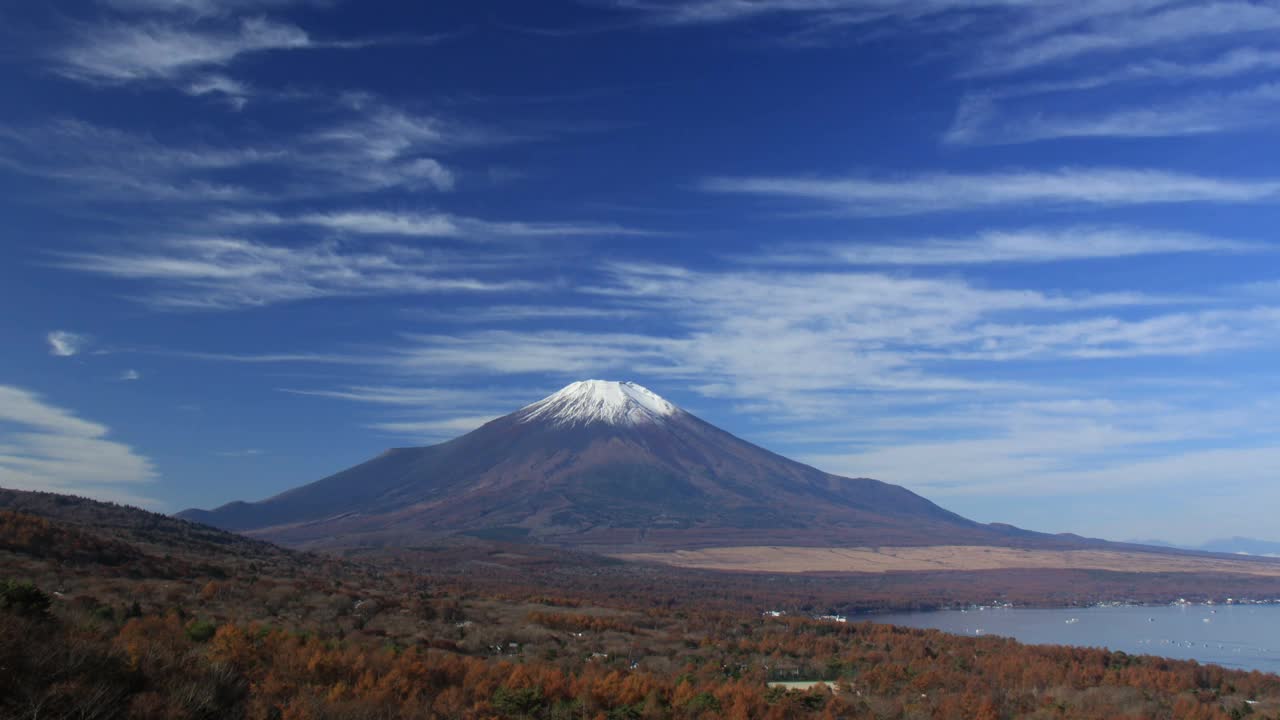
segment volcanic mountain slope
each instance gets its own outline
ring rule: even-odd
[[[336,539],[353,544],[413,542],[432,535],[461,532],[499,539],[524,539],[595,548],[666,548],[753,544],[931,545],[1058,544],[1072,541],[964,519],[903,488],[878,481],[835,476],[766,451],[703,421],[634,383],[589,380],[571,384],[556,393],[449,442],[427,447],[394,449],[358,466],[256,503],[234,502],[211,511],[187,510],[181,517],[287,542],[303,543]]]

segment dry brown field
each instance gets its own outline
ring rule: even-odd
[[[1222,558],[1112,550],[1031,550],[985,546],[952,545],[927,547],[821,547],[743,546],[614,555],[625,560],[655,562],[678,567],[734,571],[784,573],[825,572],[887,573],[892,572],[1001,570],[1008,569],[1062,569],[1152,573],[1226,573],[1280,578],[1280,562],[1257,558]]]

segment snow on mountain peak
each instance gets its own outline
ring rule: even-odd
[[[521,422],[540,420],[559,425],[571,425],[601,422],[616,425],[632,425],[651,422],[659,422],[678,411],[674,404],[636,383],[598,380],[586,380],[572,383],[551,395],[522,409]]]

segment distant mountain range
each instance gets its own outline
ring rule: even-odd
[[[1238,536],[1229,538],[1211,540],[1200,545],[1182,545],[1160,540],[1134,540],[1129,542],[1147,545],[1197,551],[1230,554],[1239,554],[1272,557],[1280,557],[1280,542]]]
[[[394,449],[357,466],[259,502],[234,502],[210,511],[186,510],[180,517],[293,544],[408,544],[437,535],[463,533],[490,539],[535,541],[590,549],[673,548],[762,544],[891,546],[962,544],[973,545],[1079,546],[1083,538],[1037,534],[1006,525],[974,523],[905,489],[872,479],[839,477],[774,454],[712,426],[634,383],[589,380],[571,384],[556,393],[453,440],[429,447]]]

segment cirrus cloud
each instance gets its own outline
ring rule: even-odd
[[[1237,204],[1270,201],[1280,196],[1280,179],[1233,179],[1140,168],[1067,168],[1051,171],[1008,171],[977,174],[929,173],[892,177],[721,176],[704,179],[700,189],[712,193],[755,196],[811,202],[834,212],[863,216],[886,216],[965,211],[1026,206],[1045,208],[1081,206],[1122,206],[1183,203]]]
[[[158,475],[151,461],[126,444],[108,439],[109,430],[106,426],[80,418],[75,413],[49,403],[36,393],[14,386],[0,385],[0,435],[0,487],[68,493],[141,504],[153,504],[137,494],[136,486],[153,482]]]
[[[479,277],[469,271],[492,271],[492,265],[471,265],[466,260],[413,248],[389,245],[376,251],[334,242],[304,245],[284,245],[231,237],[182,237],[145,244],[132,252],[61,252],[57,264],[63,268],[153,285],[153,289],[138,298],[155,308],[177,310],[224,310],[319,298],[452,293],[489,293],[537,290],[537,284],[531,281]]]
[[[271,21],[261,18],[244,19],[236,28],[215,31],[155,22],[113,24],[85,29],[77,41],[59,50],[55,56],[62,74],[81,80],[103,82],[119,82],[152,79],[171,79],[193,69],[224,66],[238,57],[250,53],[311,47],[313,43],[309,35],[296,25]]]

